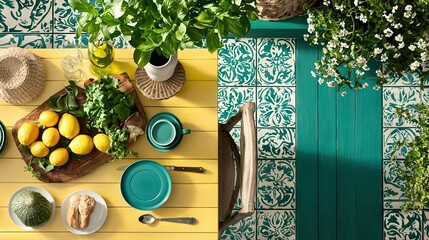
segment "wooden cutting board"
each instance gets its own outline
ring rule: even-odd
[[[35,170],[41,173],[41,175],[38,179],[44,182],[64,182],[81,177],[91,172],[101,165],[111,160],[111,156],[99,151],[94,147],[94,148],[90,154],[82,156],[80,160],[74,159],[69,159],[69,162],[65,165],[61,167],[55,167],[52,171],[46,172],[40,167],[34,164],[33,165]],[[12,133],[14,141],[26,164],[30,163],[31,157],[24,152],[23,147],[18,141],[17,134],[19,127],[26,122],[35,122],[37,123],[40,113],[49,108],[47,104],[50,100],[48,99],[43,103],[23,118],[16,122],[12,129]],[[143,119],[143,131],[145,128],[147,123],[147,119],[141,103],[133,86],[128,92],[134,96],[136,107]],[[84,89],[80,88],[77,100],[78,104],[82,105],[85,99],[85,94]],[[120,82],[129,82],[129,78],[127,73],[123,73],[118,75],[112,75],[122,81]],[[86,128],[84,118],[78,118],[81,130]],[[64,94],[66,92],[64,88],[52,96]],[[131,142],[127,145],[129,146],[134,142]]]

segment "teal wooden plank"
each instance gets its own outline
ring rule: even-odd
[[[261,20],[251,21],[251,28],[249,32],[245,37],[249,37],[278,38],[283,37],[302,38],[303,34],[307,33],[307,15],[296,17],[289,19],[281,21],[269,21]]]
[[[342,97],[338,94],[338,112],[337,117],[338,121],[337,125],[338,131],[338,135],[337,172],[337,239],[341,239],[354,240],[356,236],[355,216],[356,216],[356,162],[356,138],[357,134],[356,125],[356,95],[354,90],[348,90],[348,93],[346,97]]]
[[[357,163],[356,186],[356,239],[378,240],[382,239],[383,235],[382,194],[382,140],[382,91],[374,91],[371,85],[368,89],[362,90],[357,93],[357,134],[356,138],[357,142]],[[375,79],[372,79],[371,84],[375,83]]]
[[[336,130],[337,118],[337,98],[338,94],[336,90],[328,87],[324,84],[319,86],[318,109],[318,162],[319,182],[318,186],[319,208],[319,240],[329,240],[336,239],[336,225],[337,219],[336,212],[336,184],[337,178],[336,170],[337,164],[336,160],[337,148],[337,128]],[[316,82],[316,79],[311,80]]]
[[[308,46],[308,43],[301,39],[297,39],[296,46],[296,128],[296,185],[297,189],[296,202],[296,239],[305,240],[313,240],[318,239],[318,184],[317,133],[317,83],[310,74],[310,69],[314,68],[314,62],[318,56],[318,52],[317,48]]]

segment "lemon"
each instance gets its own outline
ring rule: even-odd
[[[58,148],[52,152],[49,157],[49,160],[52,165],[57,166],[61,166],[68,162],[69,158],[69,154],[66,148]]]
[[[39,135],[39,129],[37,125],[35,123],[31,122],[27,122],[23,124],[22,124],[18,130],[17,137],[20,143],[25,146],[32,144],[35,140],[36,141]]]
[[[65,137],[69,139],[73,139],[75,136],[79,134],[80,130],[79,122],[78,122],[77,118],[70,114],[66,113],[64,113],[61,118],[58,125],[58,129],[60,134]]]
[[[93,141],[96,148],[101,152],[105,153],[110,147],[110,139],[108,135],[101,133],[99,133],[93,137]]]
[[[72,139],[72,140],[69,145],[69,147],[73,153],[80,155],[84,155],[88,154],[93,150],[94,146],[93,140],[92,139],[89,135],[81,134]]]
[[[59,141],[60,137],[60,135],[57,129],[52,127],[50,127],[43,132],[42,137],[42,142],[48,147],[52,147],[56,145]]]
[[[57,124],[59,117],[57,113],[51,110],[44,110],[39,116],[39,120],[38,118],[39,123],[45,127],[51,127]]]
[[[42,158],[48,155],[49,153],[49,148],[45,146],[45,144],[43,142],[39,141],[34,141],[30,146],[30,150],[33,156],[37,157]]]

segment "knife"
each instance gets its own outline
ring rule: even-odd
[[[167,170],[172,171],[183,171],[199,173],[204,173],[204,168],[200,167],[186,167],[170,166],[164,166]]]
[[[203,167],[186,167],[168,166],[163,166],[169,171],[185,171],[199,173],[204,173],[204,171],[205,171]],[[120,166],[116,169],[118,170],[122,170],[121,171],[125,170],[128,166]]]

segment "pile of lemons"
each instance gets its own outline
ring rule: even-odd
[[[61,136],[67,139],[71,140],[68,147],[73,154],[83,155],[87,155],[93,150],[94,146],[101,152],[106,152],[110,147],[110,139],[106,134],[100,133],[92,137],[86,134],[80,134],[80,126],[77,118],[69,113],[63,113],[60,119],[59,114],[51,110],[45,110],[39,115],[38,122],[43,128],[41,132],[36,122],[26,122],[22,124],[18,130],[17,136],[20,143],[25,146],[29,146],[31,153],[34,157],[43,158],[49,156],[49,162],[55,166],[61,166],[67,163],[69,159],[69,152],[67,148],[63,147],[56,147],[60,140]]]

